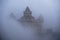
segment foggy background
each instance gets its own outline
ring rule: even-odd
[[[1,10],[0,10],[0,13],[1,15],[0,15],[1,17],[0,17],[1,19],[0,20],[1,25],[3,26],[1,27],[1,32],[3,36],[6,36],[6,39],[7,37],[11,39],[18,38],[19,39],[19,37],[23,37],[26,36],[28,34],[29,36],[32,36],[32,34],[33,33],[30,28],[25,28],[25,29],[27,29],[27,30],[24,30],[24,28],[16,20],[18,20],[20,17],[23,16],[23,13],[26,7],[28,6],[31,10],[32,11],[32,14],[37,19],[40,16],[41,13],[43,16],[44,17],[44,26],[43,26],[45,29],[49,28],[48,29],[53,29],[53,31],[56,31],[59,30],[59,26],[60,26],[59,23],[60,23],[60,17],[59,18],[60,14],[59,13],[60,13],[59,11],[59,7],[60,6],[59,3],[60,1],[59,0],[0,0],[0,4],[1,6],[0,7]],[[10,17],[10,14],[13,13],[16,18],[16,20],[14,20],[13,18]],[[25,31],[30,30],[28,32]],[[24,35],[24,36],[22,36],[22,35]],[[23,34],[22,33],[23,33]],[[22,35],[21,35],[22,34]],[[24,34],[25,34],[25,35]],[[6,36],[7,35],[7,36]],[[19,35],[20,35],[20,36]],[[27,36],[28,37],[28,36]],[[5,37],[4,38],[5,38]],[[30,37],[29,38],[30,38]]]

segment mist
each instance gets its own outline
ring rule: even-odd
[[[32,12],[32,14],[36,19],[41,15],[43,15],[44,19],[43,29],[45,30],[48,29],[52,29],[54,33],[55,32],[60,29],[58,29],[59,27],[59,21],[60,23],[59,18],[60,20],[59,13],[59,0],[2,0],[1,3],[1,8],[0,6],[1,10],[1,26],[2,24],[1,31],[3,39],[9,40],[37,40],[35,39],[36,37],[34,34],[34,32],[35,30],[29,27],[26,27],[22,25],[21,26],[21,22],[20,24],[17,20],[21,18],[19,17],[22,17],[25,9],[26,9],[27,5],[29,7]],[[10,15],[12,13],[13,13],[15,17],[15,19],[11,18]],[[27,38],[28,38],[29,39],[27,39]]]

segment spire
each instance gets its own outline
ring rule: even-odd
[[[12,13],[10,14],[10,18],[12,18],[16,19],[15,15]]]
[[[40,14],[39,18],[37,20],[38,22],[42,22],[43,24],[44,20],[44,19],[42,15]]]
[[[30,13],[31,15],[31,11],[28,6],[27,6],[24,12],[25,13]]]

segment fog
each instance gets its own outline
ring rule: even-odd
[[[36,37],[33,35],[34,31],[32,28],[26,27],[26,28],[21,25],[22,24],[17,21],[17,20],[24,15],[23,14],[23,13],[26,7],[28,6],[32,12],[32,15],[37,19],[40,15],[41,13],[43,15],[44,19],[44,23],[43,28],[46,29],[52,29],[54,32],[58,30],[59,26],[59,18],[60,20],[59,15],[59,0],[2,0],[1,3],[1,8],[0,6],[1,10],[1,26],[2,24],[1,31],[2,35],[4,39],[8,40],[36,40],[34,38]],[[10,15],[12,12],[16,18],[16,19],[11,18]],[[27,38],[28,38],[29,39],[27,39]]]

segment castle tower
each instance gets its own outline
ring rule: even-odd
[[[24,16],[31,16],[32,13],[28,6],[27,6],[24,12]]]
[[[32,15],[32,11],[28,8],[30,7],[26,7],[25,12],[24,10],[23,15],[19,20],[20,22],[25,23],[30,23],[34,22],[35,19]]]

